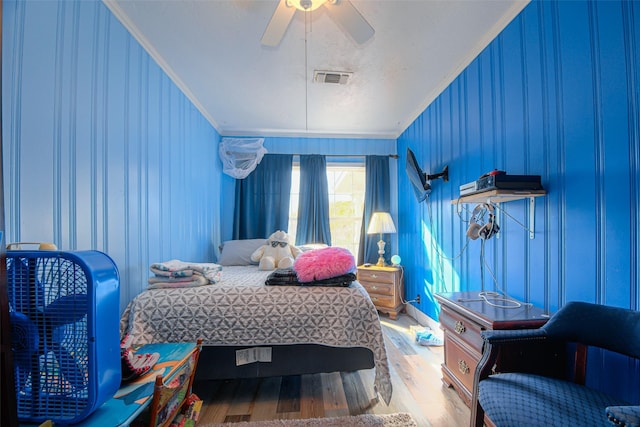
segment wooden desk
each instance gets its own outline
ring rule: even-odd
[[[166,407],[175,407],[176,411],[164,411],[164,417],[170,421],[185,400],[189,397],[200,350],[200,343],[160,343],[158,344],[148,344],[139,348],[136,352],[145,353],[153,353],[158,352],[160,356],[155,366],[145,375],[133,381],[122,385],[114,397],[103,404],[88,418],[75,426],[90,427],[119,426],[128,426],[151,404],[153,400],[158,399],[158,403],[153,405],[156,409],[150,411],[158,415]],[[179,384],[171,385],[176,392],[181,390],[186,391],[179,401],[164,399],[160,399],[162,389],[157,389],[157,381],[162,386],[170,383],[175,379]],[[161,425],[161,418],[153,425]],[[187,386],[181,379],[187,380]],[[168,397],[175,397],[175,393]]]
[[[470,406],[475,369],[482,354],[483,341],[480,332],[485,330],[537,328],[545,324],[549,318],[549,314],[539,308],[523,304],[517,308],[503,308],[492,305],[483,300],[477,291],[473,292],[443,293],[435,295],[436,300],[441,304],[440,325],[444,332],[444,355],[445,359],[442,365],[442,379],[445,384],[454,388],[466,404]],[[503,354],[500,359],[522,358],[522,354]],[[508,303],[498,301],[494,302],[499,305]]]

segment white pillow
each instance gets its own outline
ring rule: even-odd
[[[312,243],[310,244],[306,244],[301,246],[297,246],[297,248],[301,250],[302,252],[306,252],[312,250],[324,248],[328,247],[329,246],[323,243]]]
[[[233,240],[225,241],[222,246],[220,258],[218,262],[220,265],[227,266],[236,266],[257,265],[257,263],[251,260],[251,256],[258,248],[266,243],[267,239],[245,239],[241,240]]]

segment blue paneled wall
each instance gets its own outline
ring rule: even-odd
[[[51,241],[64,250],[98,249],[105,252],[116,260],[121,276],[121,307],[145,287],[150,263],[175,258],[202,262],[214,259],[214,247],[221,238],[221,166],[217,152],[219,135],[100,1],[3,1],[3,146],[7,242],[26,241]]]
[[[640,199],[639,85],[640,7],[635,1],[533,1],[398,139],[398,151],[403,156],[409,146],[428,173],[438,172],[445,163],[450,167],[450,182],[434,181],[430,200],[419,205],[408,190],[409,181],[403,172],[399,173],[399,243],[406,266],[406,295],[422,294],[420,309],[435,319],[440,312],[432,294],[443,291],[504,290],[508,295],[554,311],[572,299],[640,309],[639,283]],[[523,200],[501,204],[504,212],[498,214],[500,235],[485,242],[483,275],[480,271],[481,241],[466,241],[470,205],[461,208],[460,216],[451,201],[458,197],[458,187],[497,167],[512,174],[540,174],[548,195],[535,201],[535,237],[532,241],[523,227],[530,221],[529,201]],[[638,374],[624,377],[628,384],[608,385],[639,401]],[[611,381],[602,375],[601,382]]]

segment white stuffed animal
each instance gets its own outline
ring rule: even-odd
[[[266,243],[251,254],[252,261],[259,262],[259,270],[273,270],[276,268],[289,268],[293,266],[294,260],[302,251],[293,245],[289,244],[289,238],[286,232],[278,230],[269,237]]]

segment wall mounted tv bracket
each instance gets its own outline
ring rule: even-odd
[[[448,182],[449,180],[448,170],[448,166],[445,166],[442,172],[436,174],[426,175],[427,182],[428,181],[429,181],[437,179],[442,178],[444,182]]]

